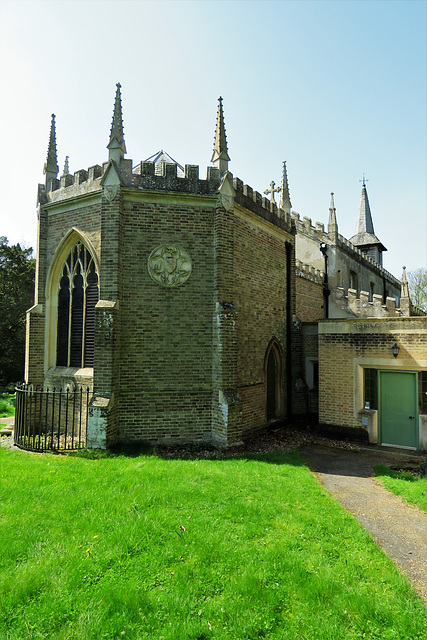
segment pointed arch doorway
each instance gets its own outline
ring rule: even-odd
[[[283,376],[283,358],[281,348],[277,340],[272,340],[267,349],[265,361],[265,374],[266,396],[266,414],[267,422],[273,421],[284,417],[284,411]]]

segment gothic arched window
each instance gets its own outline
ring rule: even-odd
[[[59,283],[58,301],[57,352],[56,362],[57,366],[80,367],[93,367],[94,355],[95,308],[99,298],[98,278],[93,257],[82,242],[77,242],[69,254],[64,264]]]

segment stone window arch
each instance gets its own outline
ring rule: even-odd
[[[266,352],[264,369],[265,373],[266,401],[266,413],[267,421],[275,420],[284,416],[283,375],[283,359],[282,348],[277,340],[273,339],[270,343]]]
[[[57,250],[53,259],[48,279],[47,300],[48,320],[46,326],[47,368],[54,366],[79,368],[94,367],[95,306],[99,299],[99,269],[95,253],[89,241],[84,235],[73,229],[66,236]]]

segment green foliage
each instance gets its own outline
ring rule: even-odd
[[[400,496],[407,502],[415,505],[422,510],[427,511],[427,476],[417,476],[405,470],[395,471],[384,465],[380,465],[374,468],[375,475],[381,479],[386,489],[390,491],[396,495]]]
[[[4,394],[0,394],[0,417],[6,417],[13,416],[15,412],[15,394]]]
[[[24,249],[17,245],[9,246],[7,238],[0,236],[0,378],[0,386],[3,387],[11,383],[17,382],[23,379],[25,348],[25,327],[26,311],[33,305],[34,293],[35,261],[32,255],[32,248]]]
[[[427,310],[427,268],[419,268],[409,272],[407,276],[411,300],[413,304],[423,310]]]
[[[352,516],[345,512],[319,485],[294,451],[252,459],[204,460],[166,460],[151,456],[86,459],[81,457],[38,455],[0,449],[0,539],[4,540],[1,557],[0,586],[0,638],[43,638],[51,640],[117,639],[140,640],[284,640],[375,640],[425,640],[427,612],[404,578]]]

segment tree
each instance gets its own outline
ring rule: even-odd
[[[25,354],[25,331],[26,311],[33,305],[34,296],[35,260],[32,256],[32,248],[23,248],[18,244],[10,246],[6,237],[0,235],[0,386],[5,387],[11,383],[15,383],[23,379]]]
[[[412,304],[424,310],[427,309],[427,268],[419,268],[409,272],[407,277],[409,286],[409,290]]]

